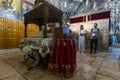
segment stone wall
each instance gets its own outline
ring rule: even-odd
[[[86,49],[89,49],[90,43],[89,44],[90,40],[90,32],[91,28],[94,28],[94,23],[97,23],[98,24],[98,28],[100,29],[99,44],[97,45],[99,45],[99,49],[103,49],[107,50],[109,45],[109,34],[108,36],[109,30],[109,19],[103,19],[99,20],[95,20],[86,22],[83,22],[71,24],[71,27],[70,27],[73,33],[74,32],[77,34],[80,29],[80,25],[83,25],[85,30],[87,31],[86,40],[85,44],[86,42]]]
[[[56,6],[58,8],[62,10],[65,14],[65,16],[69,17],[71,16],[78,15],[82,15],[89,14],[104,10],[109,10],[111,11],[110,18],[110,29],[109,33],[110,35],[115,34],[119,35],[118,36],[118,40],[120,43],[120,0],[64,0],[66,1],[62,0],[55,0],[57,1],[51,0],[45,0],[52,4]]]

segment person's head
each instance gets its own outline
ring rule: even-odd
[[[97,25],[99,24],[95,23],[94,24],[94,28],[97,28]]]
[[[84,26],[83,28],[83,25],[80,25],[80,30],[83,30]]]

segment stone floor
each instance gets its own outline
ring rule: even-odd
[[[112,55],[108,52],[99,52],[95,55],[91,55],[87,53],[89,52],[85,52],[85,54],[81,54],[77,53],[77,67],[74,74],[74,77],[70,78],[71,79],[60,78],[55,75],[56,74],[49,73],[46,71],[44,71],[40,68],[36,68],[29,71],[25,68],[28,68],[26,67],[32,64],[29,62],[26,64],[21,63],[19,62],[23,60],[23,57],[24,53],[18,49],[10,49],[8,50],[0,50],[0,80],[120,80],[120,66],[119,55]]]

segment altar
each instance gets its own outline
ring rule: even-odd
[[[40,66],[40,61],[41,59],[45,60],[42,62],[45,62],[43,66],[44,66],[44,70],[49,70],[47,71],[53,72],[54,70],[59,74],[61,74],[61,77],[65,77],[68,78],[73,76],[74,71],[76,67],[76,41],[73,39],[64,39],[63,34],[62,22],[63,12],[57,8],[52,5],[48,3],[43,1],[34,9],[24,15],[25,19],[24,23],[25,25],[25,38],[22,39],[19,46],[21,49],[25,54],[24,58],[24,62],[25,62],[29,59],[27,58],[32,58],[36,61],[27,69],[29,70],[35,67]],[[39,25],[40,30],[44,31],[43,32],[43,35],[42,33],[37,36],[35,36],[30,38],[26,38],[26,34],[27,28],[26,28],[29,23],[33,23]],[[48,34],[47,29],[48,23],[59,23],[60,25],[54,29],[53,33],[54,37],[50,38],[51,34]],[[42,26],[44,26],[44,30],[42,30]]]
[[[51,72],[56,71],[56,72],[59,76],[63,77],[63,76],[67,78],[72,77],[75,69],[77,65],[76,62],[76,40],[72,39],[59,39],[43,38],[24,38],[21,40],[20,47],[25,54],[25,56],[27,56],[31,58],[34,57],[35,59],[35,61],[33,65],[32,65],[32,68],[37,66],[39,66],[40,60],[42,57],[44,60],[44,69],[49,71]],[[46,58],[47,55],[49,55],[49,58]],[[31,67],[29,68],[27,69],[30,69]]]

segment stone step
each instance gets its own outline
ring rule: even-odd
[[[111,52],[113,54],[120,55],[120,47],[110,47],[108,48],[109,52]]]

